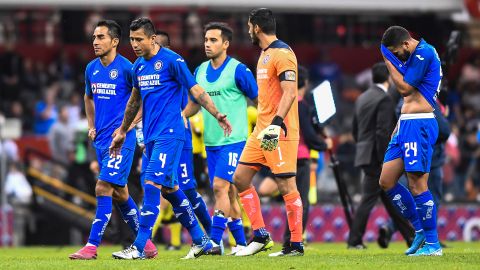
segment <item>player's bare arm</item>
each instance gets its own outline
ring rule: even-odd
[[[84,95],[85,110],[86,112],[88,127],[88,135],[89,139],[93,141],[95,139],[96,135],[96,131],[94,123],[95,121],[95,108],[93,98],[88,96],[89,95]]]
[[[139,110],[132,123],[128,129],[127,132],[128,132],[134,129],[138,123],[142,120],[142,116],[143,110],[141,105],[139,109]],[[121,128],[122,127],[119,127],[113,132],[112,137],[113,138],[114,138],[118,132]]]
[[[113,139],[110,148],[110,153],[115,156],[119,154],[126,137],[126,132],[127,134],[129,128],[132,124],[138,113],[142,102],[139,90],[133,87],[132,93],[127,104],[122,124],[120,128]]]
[[[281,86],[283,92],[276,115],[284,119],[289,111],[293,103],[297,101],[297,90],[296,92],[297,82],[295,81],[289,81],[285,80],[280,82],[280,86]]]
[[[386,64],[392,79],[397,87],[397,91],[404,97],[409,96],[416,90],[415,88],[404,81],[404,77],[403,76],[393,65],[389,60],[385,59]]]
[[[197,113],[201,108],[201,106],[200,105],[196,103],[191,100],[190,99],[187,105],[183,111],[183,113],[182,111],[184,117],[189,118]]]
[[[190,92],[200,105],[206,109],[210,114],[216,118],[219,124],[222,128],[223,129],[226,136],[230,135],[232,128],[228,120],[226,115],[219,112],[208,94],[202,87],[197,84],[193,86],[190,90]]]

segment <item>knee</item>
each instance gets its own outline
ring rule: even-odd
[[[428,190],[427,189],[426,184],[425,186],[420,183],[413,181],[409,181],[409,184],[408,184],[410,192],[411,192],[413,196],[416,196]]]
[[[234,180],[234,184],[238,191],[241,192],[242,192],[248,189],[250,185],[251,184],[247,184],[246,181],[242,181],[242,179],[241,175],[238,174],[237,171],[234,174],[233,178]]]
[[[112,196],[113,191],[113,187],[110,184],[100,180],[98,180],[95,187],[95,195],[98,196]]]
[[[389,190],[394,187],[394,183],[392,181],[388,181],[388,180],[382,177],[380,177],[379,181],[379,185],[381,189],[385,191]]]
[[[214,181],[213,190],[216,197],[220,197],[228,194],[228,185],[226,185],[223,183],[218,183],[223,180],[216,180],[218,181]]]
[[[112,197],[112,199],[116,201],[117,202],[123,202],[127,201],[129,196],[128,192],[127,192],[123,190],[119,190],[115,189],[113,192]]]
[[[178,190],[178,186],[173,187],[173,188],[162,186],[161,188],[161,192],[164,194],[169,194],[174,192]]]

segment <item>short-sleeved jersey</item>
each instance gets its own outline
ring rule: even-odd
[[[415,50],[411,55],[407,61],[406,64],[407,69],[404,75],[404,81],[416,88],[429,103],[433,107],[435,107],[436,100],[440,87],[442,76],[442,72],[440,59],[434,47],[429,44],[422,39],[421,39]]]
[[[253,134],[256,136],[256,134],[270,125],[277,112],[277,111],[283,91],[280,85],[280,75],[285,72],[285,76],[291,77],[288,79],[295,80],[295,91],[298,91],[297,86],[297,59],[292,49],[286,44],[279,40],[275,40],[270,46],[263,50],[258,61],[257,68],[258,100],[258,114],[257,123]],[[287,130],[287,136],[286,139],[282,131],[280,140],[299,140],[298,102],[294,101],[284,120]],[[290,72],[285,71],[293,71],[294,73]]]
[[[205,89],[220,112],[226,114],[233,128],[232,133],[227,137],[225,137],[223,129],[218,125],[217,120],[204,109],[203,109],[205,125],[204,142],[207,147],[212,146],[221,146],[246,141],[248,133],[248,125],[246,112],[247,106],[246,95],[251,99],[255,99],[258,95],[258,88],[252,73],[246,66],[235,59],[228,56],[221,66],[214,70],[209,60],[203,63],[196,69],[195,74],[196,79],[199,85]]]
[[[144,138],[146,144],[157,139],[164,139],[173,138],[185,141],[185,128],[181,113],[181,108],[184,92],[184,88],[191,89],[196,83],[183,58],[171,50],[162,47],[155,56],[148,60],[140,56],[133,65],[133,86],[140,91],[143,103],[143,116],[142,114]]]
[[[95,121],[96,137],[93,144],[97,149],[104,149],[110,146],[112,138],[111,136],[116,129],[121,126],[123,120],[125,109],[131,94],[132,86],[132,80],[131,71],[132,65],[130,61],[121,55],[117,55],[113,61],[106,67],[102,64],[99,58],[92,60],[87,66],[85,72],[85,94],[90,97],[93,97],[95,108]],[[131,149],[135,149],[135,132],[131,130],[127,135],[124,147]]]

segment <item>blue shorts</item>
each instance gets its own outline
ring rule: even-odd
[[[178,184],[177,167],[178,169],[182,148],[184,143],[182,140],[172,139],[159,139],[150,142],[145,145],[145,152],[147,161],[144,174],[144,180],[152,181],[157,184],[167,187],[172,188]]]
[[[418,113],[416,114],[402,114],[399,121],[397,133],[392,138],[385,153],[384,162],[385,163],[401,157],[404,162],[404,167],[406,172],[420,172],[429,173],[433,151],[438,135],[438,124],[433,113]]]
[[[211,186],[213,186],[213,182],[214,176],[225,180],[233,184],[233,175],[235,171],[242,152],[246,142],[240,142],[222,146],[216,146],[206,147],[207,159],[209,175]]]
[[[181,190],[196,189],[197,185],[196,180],[194,174],[193,160],[193,156],[192,149],[186,149],[184,148],[181,155],[180,162],[178,169],[178,173],[177,171],[179,182],[179,187]]]
[[[116,157],[111,157],[108,148],[102,149],[96,149],[97,160],[100,168],[98,179],[118,186],[124,186],[127,184],[130,171],[134,155],[134,151],[130,149],[123,147],[120,154]]]

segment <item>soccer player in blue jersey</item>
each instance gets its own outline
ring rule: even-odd
[[[391,76],[399,92],[403,96],[404,104],[401,110],[401,115],[386,152],[380,180],[380,185],[385,191],[396,207],[412,224],[417,232],[412,244],[405,254],[412,256],[442,256],[442,249],[439,243],[436,227],[436,207],[431,193],[428,189],[427,181],[429,174],[433,148],[438,136],[438,126],[433,112],[442,76],[441,63],[435,48],[422,39],[420,41],[413,39],[405,28],[398,26],[392,26],[385,31],[382,40],[382,53]],[[397,181],[405,170],[408,180],[409,190]]]
[[[179,189],[177,171],[185,138],[185,126],[181,111],[181,106],[183,94],[183,87],[189,90],[196,100],[214,116],[227,135],[231,133],[231,127],[225,115],[219,112],[206,92],[197,84],[189,71],[183,58],[169,49],[160,47],[155,41],[155,29],[152,22],[147,18],[139,18],[130,24],[130,42],[135,53],[139,57],[133,66],[133,91],[126,108],[122,125],[112,142],[109,150],[115,155],[120,154],[127,135],[127,131],[134,119],[141,105],[143,109],[143,129],[146,154],[149,160],[145,173],[145,193],[143,207],[140,216],[140,230],[132,246],[122,251],[112,253],[113,257],[121,259],[136,259],[144,257],[144,249],[146,241],[150,238],[152,228],[159,212],[161,190],[163,195],[172,205],[176,216],[192,237],[193,244],[191,249],[185,258],[192,259],[202,255],[212,247],[209,239],[200,227],[190,203],[183,191]]]
[[[139,218],[137,206],[130,196],[126,185],[135,149],[135,133],[131,130],[133,126],[126,129],[126,140],[123,148],[116,157],[109,155],[109,149],[112,139],[112,133],[121,125],[124,112],[132,90],[131,62],[116,52],[121,36],[121,28],[116,22],[109,20],[103,20],[97,24],[93,34],[93,47],[97,57],[87,65],[85,73],[85,94],[84,98],[88,123],[88,134],[96,150],[100,172],[95,190],[97,202],[97,211],[91,227],[90,235],[86,246],[68,257],[72,259],[97,259],[97,249],[112,213],[112,199],[116,203],[124,219],[136,235],[138,231]],[[145,252],[147,258],[152,258],[156,256],[157,250],[151,241],[147,241]],[[132,122],[138,122],[138,118]]]
[[[232,248],[232,254],[246,247],[246,241],[241,218],[241,209],[237,197],[237,191],[233,183],[233,176],[246,141],[248,133],[247,108],[247,97],[257,103],[258,87],[251,71],[246,66],[235,59],[227,55],[227,51],[233,36],[233,30],[225,23],[213,22],[206,25],[204,29],[204,44],[206,56],[209,60],[201,64],[195,71],[196,80],[207,91],[218,108],[227,114],[235,129],[229,137],[224,137],[223,132],[218,126],[214,117],[205,114],[204,119],[205,123],[204,140],[206,146],[209,175],[215,198],[215,211],[212,221],[212,229],[211,238],[214,246],[208,254],[217,255],[223,255],[222,237],[227,225],[235,239],[237,246]],[[193,101],[185,112],[185,116],[189,117],[197,112],[200,108],[199,104]]]

